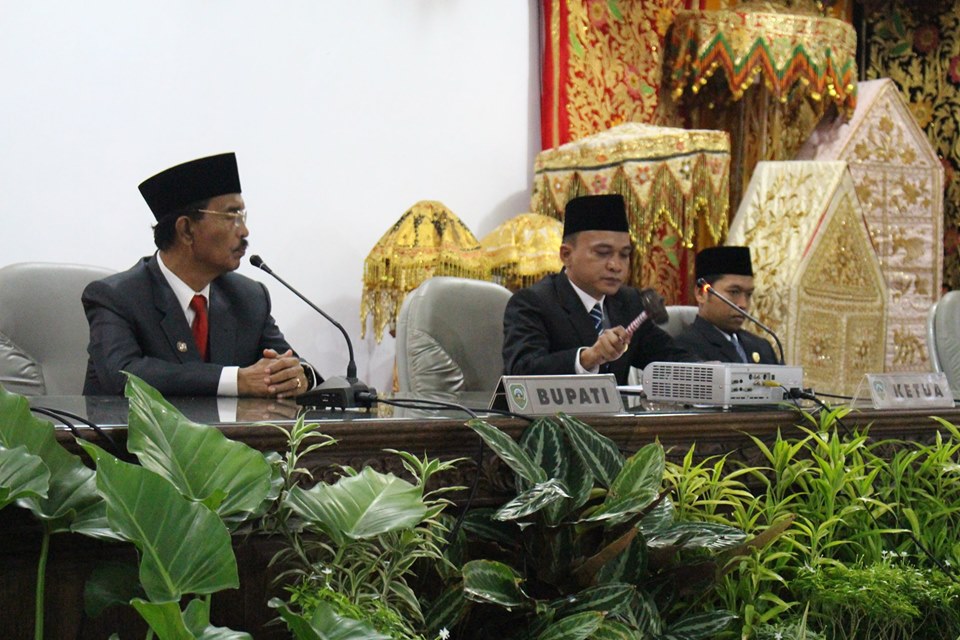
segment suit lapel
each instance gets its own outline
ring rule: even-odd
[[[211,283],[210,294],[210,327],[209,331],[210,361],[215,363],[226,364],[239,362],[236,351],[237,320],[229,305],[228,296],[223,292],[218,279]]]
[[[721,360],[727,362],[741,362],[740,357],[731,341],[724,336],[717,328],[707,321],[698,316],[695,320],[695,325],[703,337],[705,341],[712,345],[721,355]]]
[[[147,264],[153,287],[153,303],[161,315],[160,327],[170,348],[170,352],[177,361],[182,363],[199,361],[200,357],[195,344],[192,332],[180,307],[176,297],[159,268],[155,255]]]
[[[570,321],[573,329],[581,343],[586,346],[592,346],[597,341],[597,333],[594,325],[582,302],[564,273],[559,273],[555,281],[558,298]]]

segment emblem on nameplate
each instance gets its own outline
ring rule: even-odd
[[[178,341],[177,343],[177,347],[178,351],[182,353],[186,353],[188,349],[188,346],[186,342],[182,341]]]
[[[509,392],[513,399],[514,405],[521,410],[526,409],[527,405],[526,387],[522,384],[511,384],[509,387]]]

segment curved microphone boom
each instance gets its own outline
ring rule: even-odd
[[[357,379],[353,347],[349,335],[341,324],[313,303],[269,268],[259,255],[252,255],[249,260],[251,264],[269,274],[340,330],[347,344],[349,358],[346,378],[335,377],[327,379],[315,388],[296,397],[297,404],[331,408],[370,407],[376,395],[376,391]]]
[[[716,291],[714,287],[702,277],[696,281],[697,286],[705,292],[716,297],[730,307],[735,310],[744,317],[750,320],[772,336],[776,343],[779,353],[779,364],[784,365],[784,351],[780,340],[776,334],[768,327],[725,296]]]

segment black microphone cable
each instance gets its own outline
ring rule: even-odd
[[[91,421],[71,412],[61,409],[56,409],[39,406],[31,406],[30,411],[55,419],[59,421],[70,430],[73,435],[79,439],[86,440],[76,426],[72,421],[77,421],[90,428],[100,437],[109,444],[108,448],[113,455],[118,458],[123,459],[124,457],[121,453],[119,447],[112,437],[103,429]]]

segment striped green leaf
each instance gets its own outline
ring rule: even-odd
[[[658,494],[655,490],[644,490],[617,500],[606,502],[586,517],[582,518],[579,522],[606,522],[610,524],[616,524],[621,523],[640,513],[654,502]]]
[[[648,592],[637,590],[631,606],[627,621],[632,626],[638,629],[643,638],[659,636],[663,629],[663,623],[657,604]]]
[[[620,472],[611,485],[607,500],[609,501],[628,496],[634,493],[659,489],[662,484],[665,464],[663,447],[655,442],[642,448],[627,460]]]
[[[601,584],[616,583],[636,583],[645,572],[647,560],[647,546],[641,535],[637,535],[625,550],[603,565],[597,573],[597,582]]]
[[[605,487],[610,487],[624,465],[624,458],[613,441],[597,432],[585,423],[560,412],[558,417],[573,445],[574,450],[597,481]]]
[[[428,608],[425,615],[425,625],[428,637],[436,637],[441,629],[451,629],[456,625],[466,612],[468,603],[465,597],[462,583],[458,583],[443,592]]]
[[[556,601],[551,604],[564,616],[590,611],[598,611],[620,616],[626,615],[637,588],[630,584],[622,583],[609,583],[585,589],[576,594]]]
[[[687,617],[673,624],[660,636],[660,640],[698,640],[708,638],[713,638],[720,632],[726,629],[738,616],[731,611],[721,610],[716,610]]]
[[[484,540],[493,541],[507,548],[513,547],[518,543],[516,535],[517,529],[515,524],[493,519],[496,512],[493,508],[478,508],[469,510],[464,518],[462,526],[463,530]]]
[[[508,435],[483,420],[473,419],[466,423],[470,428],[474,430],[507,466],[527,482],[535,484],[546,481],[548,479],[545,471],[532,460],[520,446]]]
[[[510,608],[519,607],[527,603],[528,598],[523,592],[520,586],[522,578],[514,569],[502,563],[488,560],[475,560],[465,564],[462,569],[464,594],[468,599],[480,602],[487,602]]]
[[[509,501],[497,511],[494,517],[502,521],[508,521],[520,519],[537,512],[551,504],[570,497],[567,492],[562,482],[554,478],[544,482],[536,484],[528,490]]]
[[[676,547],[684,549],[704,549],[714,551],[719,551],[736,546],[745,540],[746,534],[741,530],[730,526],[717,523],[683,521],[674,523],[662,529],[647,535],[647,545],[653,548]]]
[[[598,630],[591,636],[591,640],[636,640],[641,637],[636,630],[619,621],[607,619],[603,622]]]
[[[585,640],[598,630],[604,621],[604,613],[597,611],[578,613],[555,622],[548,627],[538,636],[536,640]]]

